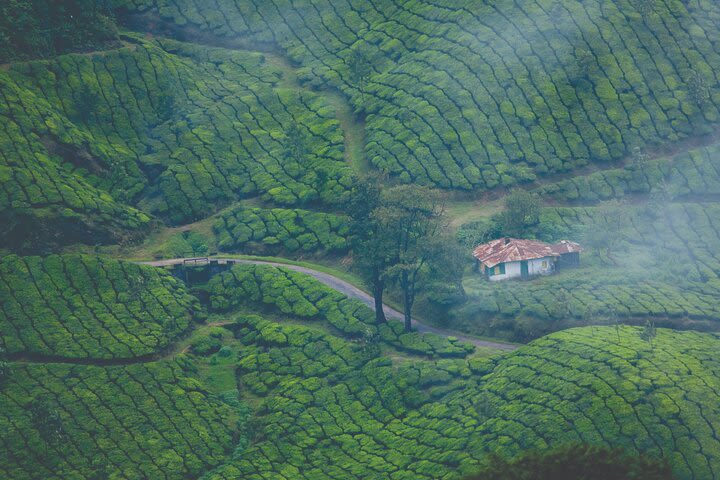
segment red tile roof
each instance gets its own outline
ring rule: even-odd
[[[549,246],[555,253],[559,255],[570,253],[578,253],[583,251],[582,247],[577,243],[566,240],[562,240],[557,243]]]
[[[516,261],[527,260],[549,257],[554,257],[566,253],[580,252],[582,249],[578,244],[564,240],[554,245],[535,240],[516,239],[507,237],[500,238],[479,246],[474,249],[473,256],[488,267],[492,267],[499,264]]]

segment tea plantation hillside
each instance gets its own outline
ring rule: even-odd
[[[103,258],[69,255],[41,257],[20,257],[11,255],[0,258],[0,342],[6,353],[16,356],[44,356],[83,359],[129,359],[148,356],[163,350],[192,328],[193,319],[202,319],[202,312],[197,299],[189,294],[183,283],[160,270]]]
[[[720,480],[720,36],[720,2],[711,0],[350,0],[11,0],[0,4],[0,480],[225,480],[296,479],[463,480],[491,465],[507,465],[550,452],[605,452],[657,462],[678,480]],[[577,241],[583,248],[579,265],[525,281],[489,282],[473,263],[472,248],[501,237]]]
[[[466,0],[457,3],[440,0],[375,2],[371,1],[305,2],[233,0],[218,6],[186,0],[115,0],[130,13],[128,24],[150,29],[160,18],[190,36],[199,29],[222,41],[239,37],[248,43],[278,47],[301,66],[300,77],[311,85],[327,84],[341,89],[350,99],[356,110],[366,116],[367,138],[366,154],[374,165],[405,180],[461,189],[487,189],[529,181],[546,174],[573,171],[588,165],[603,165],[619,161],[636,147],[653,146],[709,132],[718,121],[720,50],[718,31],[720,5],[711,1],[649,0],[535,1],[525,2]]]
[[[240,381],[250,393],[263,397],[257,411],[257,421],[265,434],[244,453],[206,476],[211,479],[248,478],[412,478],[457,478],[459,472],[471,472],[489,450],[506,454],[571,441],[621,445],[631,451],[643,451],[668,457],[678,478],[715,478],[720,461],[717,406],[713,400],[720,387],[716,360],[710,352],[718,347],[718,336],[661,330],[652,344],[640,339],[640,329],[604,327],[569,331],[547,337],[495,361],[452,360],[404,362],[396,365],[387,357],[369,359],[346,342],[301,326],[275,324],[256,316],[243,316],[231,327],[243,347],[238,348]]]
[[[653,335],[636,327],[602,327],[575,329],[548,336],[507,355],[487,358],[472,355],[473,347],[433,335],[403,334],[400,322],[374,326],[371,310],[303,274],[272,266],[240,265],[213,278],[206,288],[207,306],[200,306],[177,282],[149,267],[74,255],[42,257],[8,257],[3,276],[43,285],[69,283],[62,290],[24,297],[16,291],[3,292],[4,309],[24,307],[34,321],[52,317],[43,306],[54,306],[69,330],[47,323],[42,332],[66,341],[40,345],[51,359],[29,355],[4,361],[0,370],[0,425],[4,430],[0,469],[4,478],[237,478],[456,478],[474,471],[489,452],[513,453],[573,441],[612,445],[668,459],[678,479],[716,478],[720,455],[717,395],[720,391],[719,335],[658,329]],[[92,345],[71,340],[80,323],[111,352],[125,352],[120,345],[133,339],[119,335],[113,315],[122,320],[137,305],[135,301],[112,303],[133,289],[122,286],[143,277],[146,287],[137,302],[157,294],[168,311],[197,310],[209,314],[207,326],[194,326],[191,336],[165,358],[149,361],[139,357],[130,365],[104,366],[105,350],[75,357],[66,344]],[[87,290],[74,291],[68,271],[96,286],[101,303],[69,314],[61,304],[92,302]],[[4,310],[3,331],[11,329],[15,310]],[[16,338],[3,335],[3,346],[11,347]]]
[[[4,97],[0,111],[5,131],[0,144],[3,176],[2,217],[10,223],[1,236],[5,243],[29,250],[45,244],[52,245],[87,241],[77,226],[94,233],[100,242],[113,242],[148,224],[148,216],[127,205],[133,205],[172,224],[200,219],[240,197],[259,196],[281,205],[301,205],[310,202],[337,203],[350,183],[350,169],[343,159],[343,138],[334,110],[322,96],[287,83],[281,70],[259,53],[206,48],[167,40],[148,41],[127,36],[125,47],[91,55],[63,55],[49,61],[12,64],[8,70],[0,70],[0,91]]]
[[[127,366],[102,367],[87,365],[13,363],[0,391],[0,423],[3,447],[0,453],[0,474],[7,479],[128,478],[180,478],[197,477],[207,469],[222,462],[232,450],[235,414],[230,406],[209,394],[205,386],[186,372],[187,364],[168,361]]]

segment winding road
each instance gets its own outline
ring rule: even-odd
[[[209,260],[216,261],[220,264],[234,263],[239,264],[257,264],[281,267],[307,274],[313,277],[322,283],[344,294],[349,297],[358,299],[374,310],[374,304],[373,297],[350,283],[330,274],[302,266],[269,261],[215,257],[211,257],[207,259],[180,258],[151,261],[138,261],[133,263],[158,267],[169,267],[184,264],[205,264]],[[422,333],[431,333],[447,337],[452,336],[461,341],[470,343],[478,347],[509,351],[517,350],[518,345],[494,341],[483,340],[475,337],[465,335],[451,330],[443,329],[421,323],[417,319],[412,319],[412,325],[415,330]],[[383,308],[387,317],[402,320],[405,316],[400,312],[384,304]]]

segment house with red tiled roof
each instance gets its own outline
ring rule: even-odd
[[[494,281],[515,278],[527,279],[534,276],[551,274],[560,269],[579,265],[579,255],[583,248],[579,244],[565,240],[552,244],[534,240],[519,239],[504,237],[478,246],[474,249],[473,254],[478,268],[489,280]]]

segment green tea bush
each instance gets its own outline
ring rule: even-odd
[[[8,479],[126,478],[131,479],[154,478],[181,479],[195,477],[223,461],[232,449],[233,429],[227,422],[231,409],[208,395],[203,386],[196,378],[188,376],[179,363],[159,362],[121,367],[104,367],[62,364],[14,364],[12,373],[0,391],[0,427],[3,431],[3,447],[0,453],[0,477]],[[50,436],[43,426],[43,419],[33,418],[36,404],[41,401],[47,406],[38,415],[54,415],[57,435]]]
[[[0,258],[0,342],[8,353],[24,356],[41,355],[82,359],[112,359],[141,357],[160,352],[190,328],[195,316],[201,312],[201,306],[181,282],[162,270],[98,257],[75,255],[53,255],[45,257],[21,257],[11,255]]]
[[[253,315],[241,317],[232,328],[241,344],[237,375],[250,394],[263,398],[255,416],[256,428],[263,432],[243,453],[207,474],[206,479],[241,478],[368,478],[459,478],[476,471],[490,452],[510,456],[529,449],[542,450],[574,442],[621,447],[631,454],[644,454],[667,459],[677,479],[713,479],[720,457],[716,435],[719,407],[715,401],[718,379],[718,360],[713,353],[720,345],[718,335],[659,329],[652,343],[642,339],[641,329],[607,327],[572,329],[546,337],[503,357],[480,360],[425,360],[396,364],[384,357],[367,357],[358,345],[305,326],[274,323]]]
[[[347,250],[347,238],[349,228],[346,217],[332,214],[312,212],[298,209],[264,209],[239,206],[222,214],[215,223],[213,229],[218,238],[218,245],[221,250],[226,251],[240,250],[255,253],[285,251],[291,253],[300,251],[305,252],[321,251],[340,252]]]
[[[365,117],[367,131],[366,154],[374,166],[405,181],[461,189],[488,189],[532,181],[546,174],[569,172],[591,164],[608,165],[626,156],[635,148],[670,142],[710,132],[719,119],[718,51],[715,39],[720,8],[716,2],[690,2],[610,0],[452,3],[436,0],[421,2],[315,2],[302,6],[279,0],[228,1],[219,6],[184,0],[115,0],[132,12],[142,12],[178,26],[192,25],[221,39],[238,37],[277,44],[299,65],[299,78],[312,86],[328,85],[342,90]],[[638,5],[651,5],[650,13]],[[368,65],[362,72],[352,67]]]
[[[398,349],[414,354],[463,357],[475,349],[472,345],[429,334],[420,334],[416,332],[405,333],[402,324],[395,320],[382,325],[375,324],[374,312],[359,300],[349,298],[308,275],[285,268],[266,265],[236,265],[229,271],[212,278],[208,285],[211,309],[220,312],[226,312],[241,306],[265,305],[274,307],[282,313],[309,320],[319,319],[324,321],[347,337],[354,339],[360,339],[369,334],[378,333],[382,341]]]
[[[117,241],[123,232],[137,230],[149,223],[149,217],[128,204],[175,224],[196,220],[241,197],[258,196],[281,205],[300,205],[312,202],[339,203],[351,182],[351,171],[343,156],[343,137],[334,110],[320,94],[286,84],[282,71],[257,53],[200,47],[168,40],[149,41],[138,37],[127,37],[132,41],[122,48],[92,55],[63,55],[48,61],[17,63],[0,71],[0,120],[5,132],[0,134],[0,178],[4,179],[0,193],[0,218],[7,219],[9,246],[40,242],[34,236],[53,238],[53,225],[68,238],[60,243],[87,242],[90,237],[102,242]],[[289,125],[297,124],[304,145],[301,155],[287,156]]]
[[[612,169],[596,172],[586,176],[580,176],[546,185],[538,189],[538,193],[545,198],[566,202],[575,202],[590,203],[622,197],[631,194],[652,194],[661,195],[677,199],[688,196],[711,196],[720,194],[720,174],[715,167],[720,156],[720,145],[715,144],[708,147],[697,149],[668,158],[631,164],[621,169]]]

